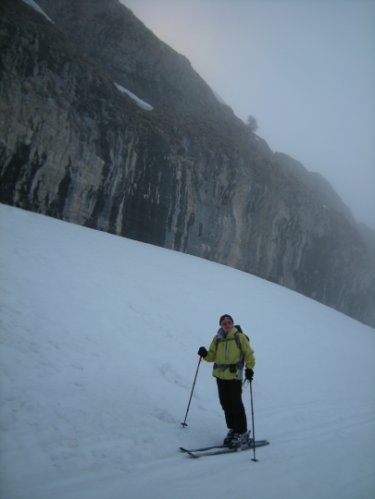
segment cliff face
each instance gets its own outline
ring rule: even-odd
[[[206,84],[192,69],[188,61],[161,42],[116,0],[106,1],[38,0],[54,24],[20,1],[3,0],[0,9],[0,166],[1,172],[0,201],[69,221],[221,262],[287,286],[375,326],[374,298],[375,280],[368,249],[348,211],[324,180],[315,178],[288,156],[272,153],[265,142],[249,131],[227,106],[220,103]],[[113,83],[119,84],[153,106],[153,111],[146,111]]]

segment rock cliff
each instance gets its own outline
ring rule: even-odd
[[[235,116],[230,108],[217,100],[213,92],[192,68],[188,60],[157,39],[133,14],[116,0],[39,0],[38,4],[51,19],[45,17],[20,0],[2,0],[0,7],[0,201],[61,219],[221,262],[291,288],[369,324],[375,325],[375,275],[368,242],[372,237],[358,228],[348,210],[324,179],[308,172],[296,161],[283,154],[274,154],[265,143]]]

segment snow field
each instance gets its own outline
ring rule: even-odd
[[[369,499],[375,494],[375,396],[373,392],[375,340],[374,330],[294,292],[230,268],[185,255],[0,205],[0,370],[0,497],[6,499],[120,499],[134,497],[141,499],[187,499],[193,496],[220,499],[250,494],[258,499],[334,499]],[[177,452],[179,446],[191,447],[221,441],[226,430],[209,364],[202,362],[185,429],[181,429],[198,360],[197,347],[208,344],[216,332],[218,317],[229,312],[250,337],[257,361],[253,386],[256,436],[270,440],[272,445],[257,450],[258,463],[252,463],[250,452],[193,460]],[[247,387],[243,395],[250,427],[250,399]]]

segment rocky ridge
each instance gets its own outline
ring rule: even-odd
[[[221,262],[289,287],[369,324],[375,325],[375,280],[368,242],[345,206],[325,180],[308,172],[292,158],[272,152],[264,141],[250,131],[233,113],[231,109],[217,100],[213,92],[192,68],[188,60],[157,39],[129,10],[117,1],[85,0],[41,0],[37,1],[54,23],[20,1],[3,0],[0,6],[0,168],[1,174],[0,201],[76,223]],[[152,111],[142,109],[128,94],[120,92],[117,83],[154,107]]]

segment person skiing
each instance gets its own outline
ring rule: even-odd
[[[220,317],[219,322],[220,328],[211,343],[208,351],[203,345],[198,349],[198,355],[208,362],[214,362],[213,371],[213,375],[217,381],[219,400],[225,415],[225,419],[228,431],[223,443],[230,448],[238,448],[247,443],[249,439],[246,414],[242,400],[242,375],[244,363],[246,367],[245,372],[245,376],[247,380],[252,381],[254,374],[255,359],[253,351],[247,338],[239,326],[234,326],[233,318],[229,314],[225,314]]]

